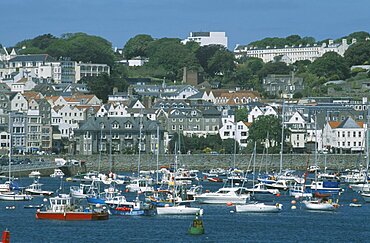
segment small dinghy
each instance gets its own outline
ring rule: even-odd
[[[24,208],[29,209],[40,209],[44,207],[44,205],[42,204],[38,204],[40,205],[24,205]]]
[[[352,207],[362,207],[362,204],[352,203],[350,203],[349,206]]]

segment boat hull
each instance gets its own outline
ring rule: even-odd
[[[202,215],[203,211],[201,208],[194,208],[182,206],[174,206],[170,207],[158,207],[157,210],[157,214],[160,215],[198,215],[196,214]]]
[[[120,210],[120,208],[115,208],[117,209],[109,209],[109,210],[112,215],[129,216],[151,216],[156,214],[155,210],[148,210],[144,209],[136,210]]]
[[[201,196],[195,196],[196,201],[203,204],[225,204],[229,203],[236,204],[242,204],[246,203],[247,198],[246,197],[228,196],[214,196],[208,195],[210,196],[205,196],[199,195]]]
[[[29,195],[21,194],[23,195],[11,194],[0,194],[0,200],[7,201],[28,201],[32,199],[33,198]]]
[[[337,208],[335,204],[327,203],[320,203],[305,201],[303,201],[304,206],[305,204],[306,209],[310,210],[321,211],[333,211]]]
[[[66,213],[60,212],[37,212],[36,215],[36,219],[58,220],[74,221],[85,220],[105,220],[109,219],[109,214],[107,213],[102,213],[82,212],[64,212]]]
[[[254,204],[236,205],[236,212],[241,213],[276,213],[281,211],[281,207],[280,209],[279,205],[267,205],[263,203],[256,203]]]

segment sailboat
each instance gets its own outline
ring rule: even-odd
[[[180,204],[180,201],[177,200],[176,183],[176,173],[174,173],[174,177],[173,181],[174,181],[173,189],[174,201],[172,205],[168,204],[163,207],[157,207],[157,214],[160,215],[203,215],[203,209],[195,207],[189,207],[188,205]],[[177,160],[176,143],[175,146],[175,170],[173,171],[176,171],[177,167]]]
[[[246,204],[236,205],[235,207],[235,211],[239,213],[271,213],[278,212],[282,209],[282,205],[277,203],[276,205],[269,205],[262,202],[253,201],[249,200]],[[255,173],[255,169],[256,149],[256,143],[255,141],[253,156],[253,187],[254,189]],[[255,192],[253,189],[252,194],[252,199],[254,196]]]
[[[307,189],[309,189],[309,191],[314,193],[315,198],[310,198],[306,200],[301,201],[307,210],[326,211],[333,211],[339,207],[338,201],[333,203],[333,199],[329,199],[325,196],[320,197],[318,196],[322,193],[330,193],[329,196],[333,195],[331,194],[339,193],[340,188],[332,187],[337,184],[332,184],[335,182],[325,182],[330,184],[327,184],[326,185],[324,181],[318,181],[317,170],[315,172],[315,179],[312,183],[312,184],[307,186]],[[315,166],[317,166],[317,140],[316,138],[315,147]],[[317,115],[315,118],[315,131],[316,129],[316,121]],[[330,187],[325,187],[328,186]]]
[[[11,172],[12,149],[13,144],[12,143],[12,126],[11,113],[9,113],[9,148],[8,173],[9,181],[8,181],[4,184],[7,185],[9,189],[9,191],[3,192],[0,194],[0,200],[9,201],[24,201],[31,200],[33,196],[27,195],[25,194],[20,191],[18,186],[12,181]]]

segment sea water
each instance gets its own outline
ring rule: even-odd
[[[193,204],[193,206],[201,206],[204,210],[203,220],[205,228],[205,234],[200,236],[191,236],[186,233],[195,216],[110,216],[110,220],[102,221],[65,221],[39,220],[35,218],[36,209],[23,209],[24,205],[46,203],[42,201],[45,197],[35,197],[31,202],[10,202],[0,201],[0,228],[10,230],[11,242],[370,242],[370,204],[366,205],[361,199],[358,194],[347,188],[340,198],[340,208],[334,212],[318,212],[305,210],[298,201],[295,210],[291,209],[293,199],[283,193],[275,201],[283,204],[283,209],[280,213],[252,214],[235,213],[235,207],[223,205],[203,205]],[[40,182],[44,184],[44,190],[57,190],[60,186],[60,181],[55,178],[41,178]],[[213,191],[222,186],[222,183],[216,183],[204,182],[204,188]],[[23,187],[32,183],[32,179],[22,177],[19,182]],[[361,207],[348,207],[354,198],[364,205]],[[64,182],[64,189],[68,192],[69,186],[77,184]],[[136,194],[130,193],[126,196],[133,199]],[[17,206],[12,210],[5,208],[11,205]],[[124,186],[120,189],[124,190]]]

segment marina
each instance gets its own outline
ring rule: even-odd
[[[109,242],[122,242],[123,239],[130,242],[173,242],[174,232],[177,241],[184,242],[244,242],[248,241],[257,242],[303,242],[318,242],[327,241],[346,242],[351,241],[366,242],[369,235],[370,226],[365,223],[370,212],[370,204],[366,204],[359,193],[355,192],[345,184],[341,185],[344,190],[340,197],[339,207],[332,211],[321,211],[307,210],[302,200],[289,196],[289,192],[281,191],[281,195],[275,196],[273,202],[259,205],[264,207],[259,212],[247,213],[236,213],[235,205],[224,202],[220,204],[202,204],[195,202],[191,203],[192,207],[202,208],[203,213],[202,217],[203,225],[206,230],[204,234],[195,236],[189,233],[189,225],[194,221],[194,214],[188,215],[174,215],[168,214],[164,215],[138,216],[129,215],[123,210],[117,210],[108,220],[87,222],[83,221],[37,220],[35,215],[38,209],[43,204],[48,197],[33,197],[32,202],[14,201],[0,201],[0,224],[12,232],[12,242],[24,242],[30,239],[34,242],[60,242],[59,235],[64,234],[63,241],[104,241],[105,235],[109,234]],[[60,186],[60,179],[46,177],[42,178],[45,190],[56,191]],[[135,201],[138,195],[143,202],[144,194],[125,192],[125,185],[119,185],[119,189],[129,202]],[[199,183],[209,191],[216,191],[224,186],[220,183],[215,183],[204,180]],[[65,182],[63,193],[68,193],[69,186],[78,186],[77,182]],[[18,182],[22,185],[32,184],[32,178],[20,178]],[[281,208],[274,206],[275,202],[285,206]],[[351,229],[354,224],[358,226],[355,231]],[[333,231],[329,234],[325,231],[329,228]],[[271,214],[273,210],[279,214]],[[267,207],[269,212],[263,212]],[[360,203],[363,207],[357,207]]]

